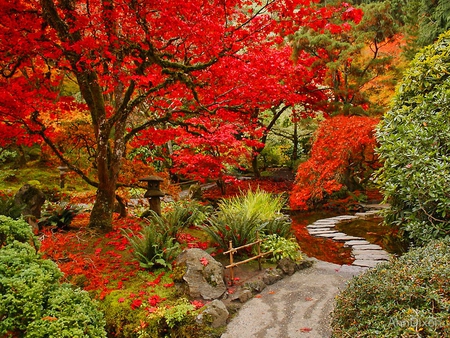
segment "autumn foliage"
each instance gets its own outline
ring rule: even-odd
[[[377,118],[350,116],[337,116],[324,121],[316,132],[315,139],[311,152],[310,158],[299,166],[293,190],[290,199],[291,208],[298,210],[307,210],[319,204],[335,192],[345,189],[351,191],[362,188],[368,181],[373,170],[379,166],[374,150],[376,142],[374,135],[374,127],[379,122]]]

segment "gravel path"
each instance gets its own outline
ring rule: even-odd
[[[338,293],[353,276],[363,272],[365,268],[356,266],[338,265],[317,260],[312,267],[300,271],[266,288],[258,295],[245,303],[228,325],[226,331],[221,338],[301,338],[311,338],[330,337],[331,333],[330,324],[330,314],[333,309],[335,297]]]

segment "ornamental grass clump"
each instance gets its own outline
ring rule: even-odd
[[[288,217],[282,214],[281,211],[285,203],[283,198],[258,189],[256,192],[248,191],[246,195],[238,196],[222,200],[219,204],[217,212],[209,218],[208,224],[202,227],[219,247],[225,250],[228,249],[231,240],[233,247],[238,247],[255,241],[257,232],[268,234],[276,234],[282,237],[290,237],[291,224]]]
[[[450,239],[430,242],[427,246],[413,249],[401,257],[390,262],[381,264],[361,275],[354,278],[337,298],[332,321],[333,337],[431,337],[450,337]]]

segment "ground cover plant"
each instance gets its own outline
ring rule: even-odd
[[[210,329],[193,321],[197,314],[196,310],[204,303],[185,298],[177,293],[174,283],[177,271],[171,271],[170,264],[174,257],[170,257],[164,264],[148,264],[152,259],[136,259],[136,250],[133,245],[132,234],[137,236],[144,229],[149,227],[148,222],[137,217],[130,217],[126,219],[116,217],[114,230],[105,234],[99,234],[88,227],[89,214],[80,213],[73,220],[69,231],[55,231],[49,228],[43,230],[40,236],[42,244],[40,249],[44,257],[57,263],[67,281],[86,290],[99,301],[100,307],[104,314],[108,333],[120,337],[159,337],[165,334],[191,331],[191,337],[201,336]],[[179,231],[175,243],[182,248],[193,247],[206,248],[206,244],[188,232]],[[176,309],[185,311],[183,317],[179,312],[171,313]],[[155,257],[161,254],[165,248],[160,248]],[[181,325],[175,327],[171,324],[176,322]],[[143,237],[144,241],[153,239]]]
[[[333,337],[437,337],[448,337],[450,333],[450,264],[450,240],[436,240],[423,247],[413,249],[399,258],[386,263],[380,264],[352,280],[347,287],[337,298],[336,308],[333,313]]]

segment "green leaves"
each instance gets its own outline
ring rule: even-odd
[[[382,264],[353,279],[348,286],[337,298],[337,303],[333,315],[333,337],[376,337],[446,337],[450,332],[450,324],[448,320],[448,314],[450,310],[449,297],[450,266],[448,263],[450,259],[449,240],[431,242],[426,247],[413,249],[398,259]]]
[[[450,63],[450,34],[445,34],[435,45],[425,48],[417,56],[406,73],[396,95],[391,110],[385,114],[384,119],[378,126],[376,137],[380,145],[378,152],[385,164],[378,174],[377,181],[382,188],[387,202],[391,204],[391,208],[386,215],[386,222],[401,225],[415,242],[424,243],[433,238],[450,236],[450,189],[448,183],[450,179],[450,128],[448,121],[450,117],[450,79],[449,75]]]
[[[32,338],[51,337],[59,337],[63,338],[82,337],[96,338],[106,337],[103,317],[89,297],[87,293],[66,284],[60,284],[60,279],[64,276],[53,261],[42,259],[34,247],[27,243],[32,236],[30,227],[22,220],[16,221],[0,215],[0,233],[10,231],[9,236],[3,236],[5,245],[0,246],[0,336],[16,336]]]

